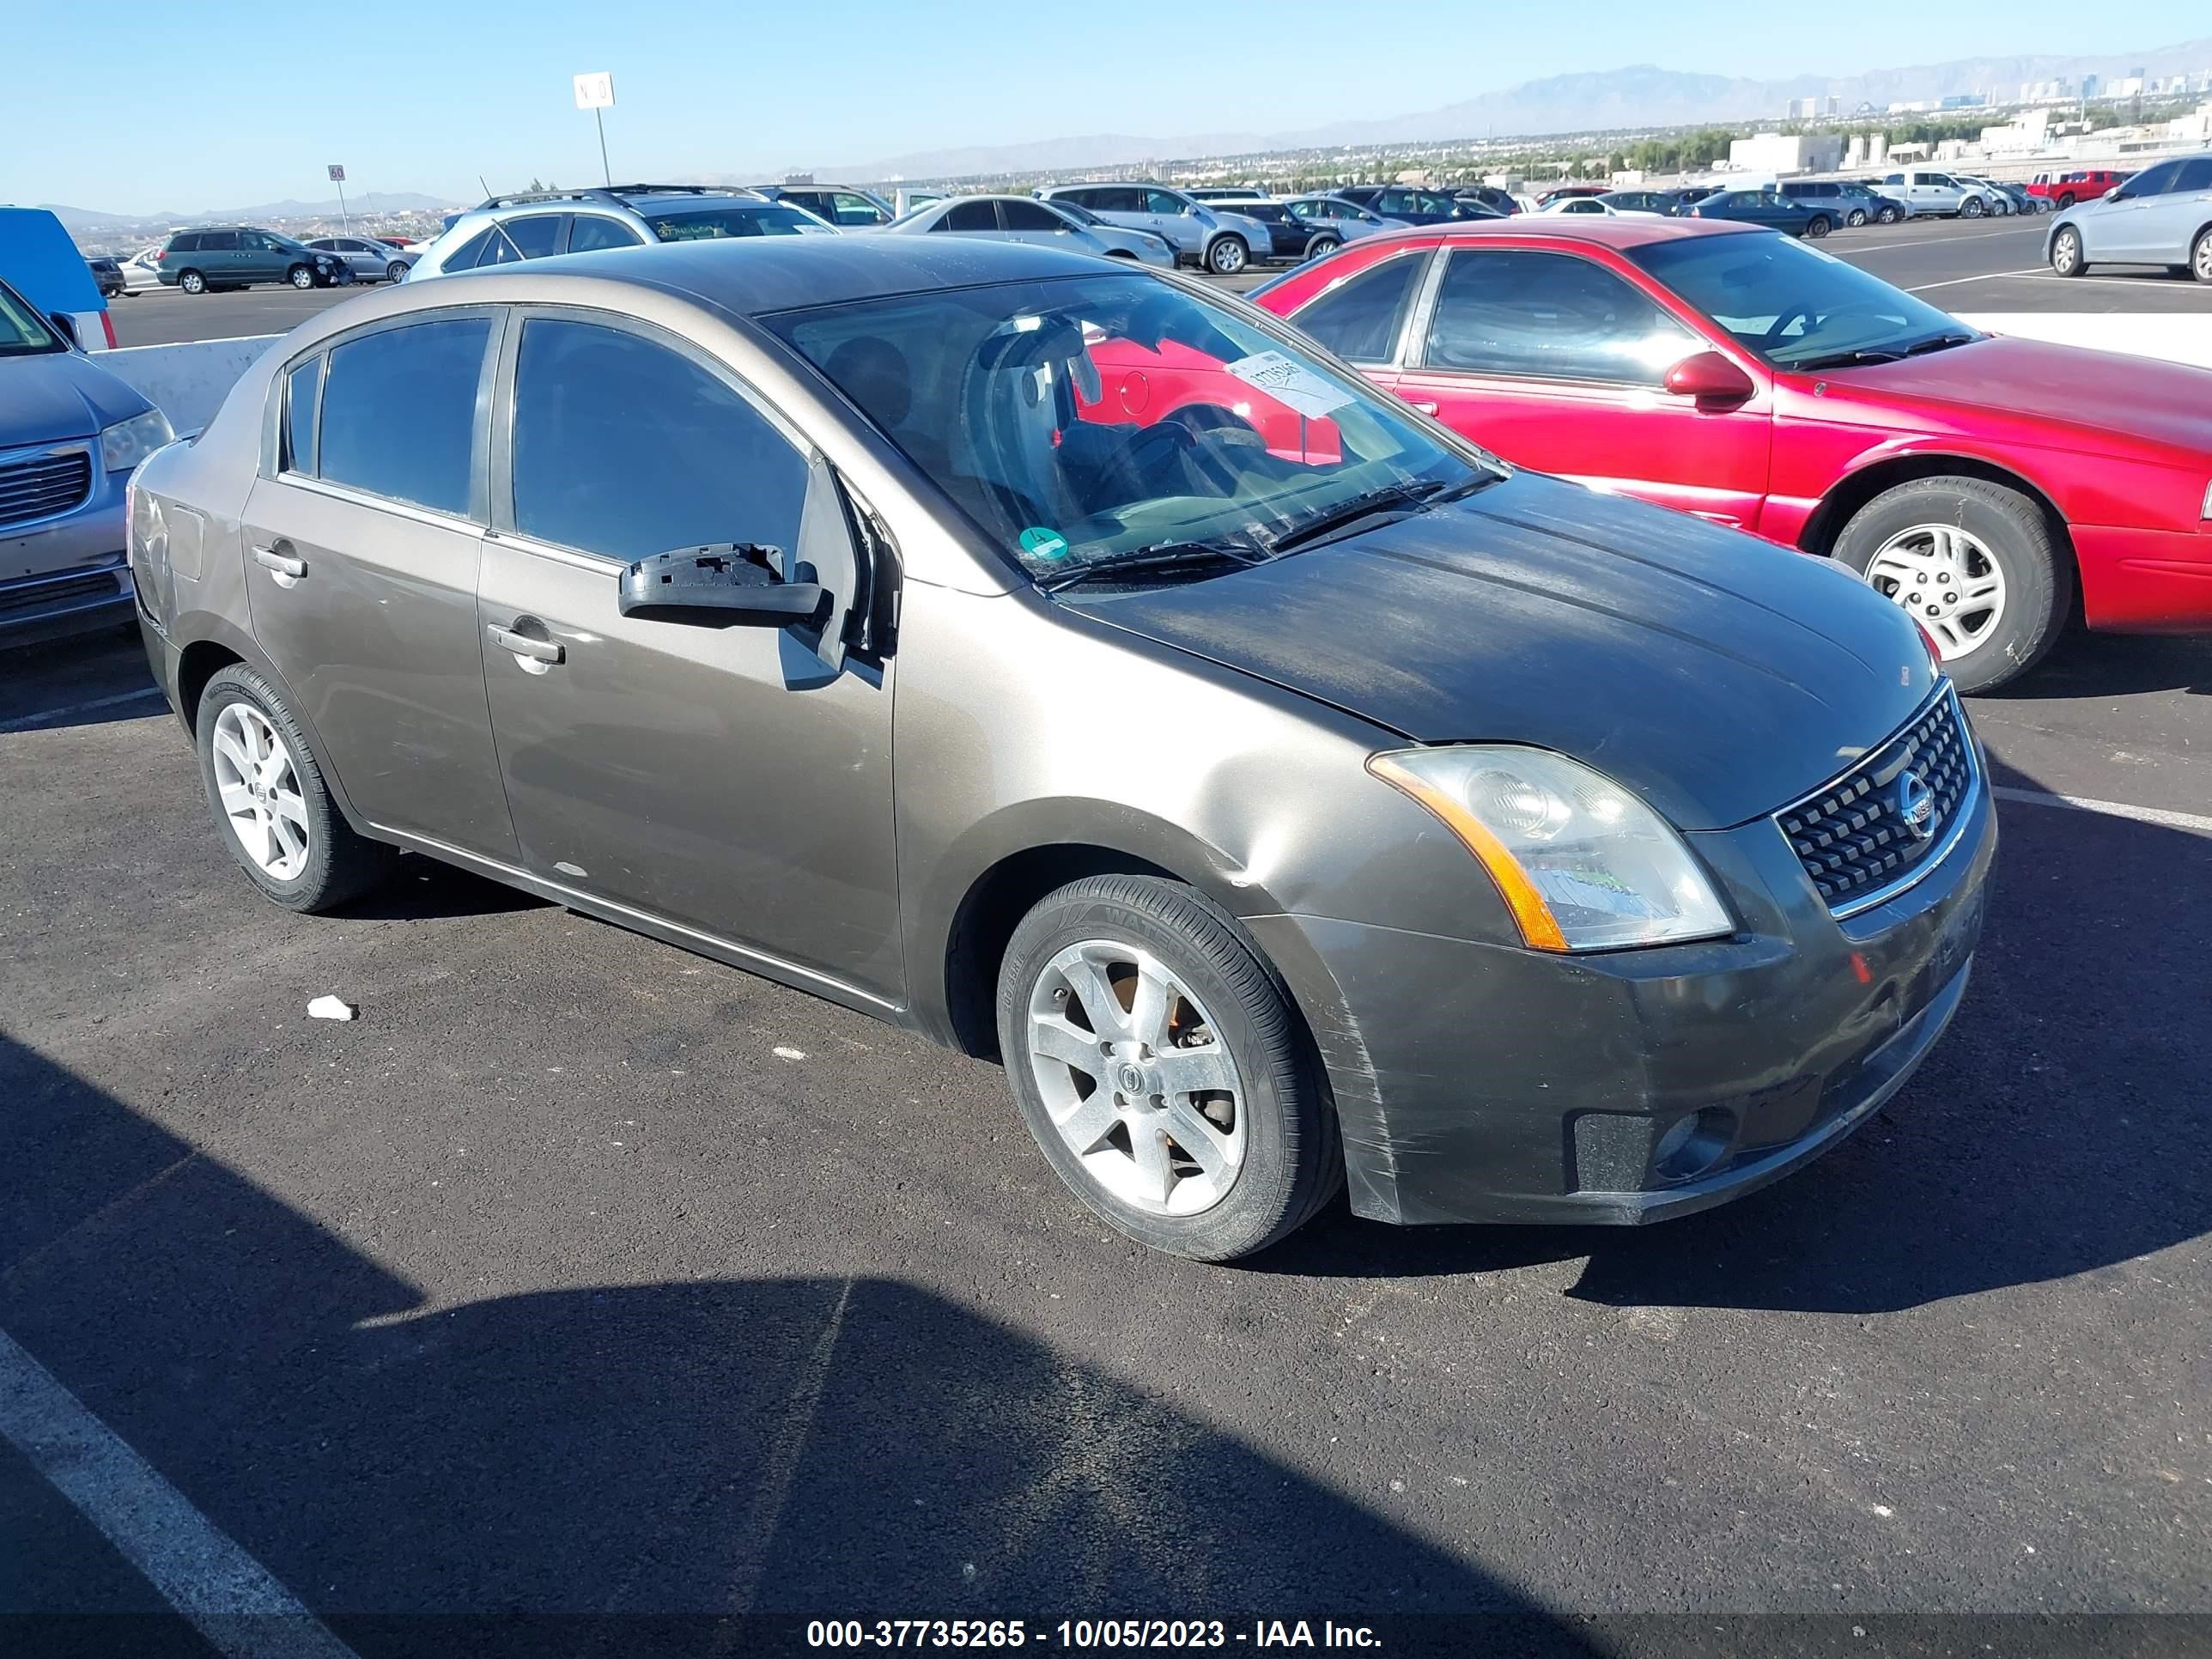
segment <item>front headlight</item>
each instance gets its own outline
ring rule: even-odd
[[[1647,945],[1726,935],[1734,925],[1710,881],[1677,832],[1637,796],[1586,766],[1548,750],[1520,746],[1466,745],[1401,750],[1371,757],[1369,769],[1432,811],[1483,864],[1504,896],[1528,946],[1546,951],[1576,951]]]
[[[104,428],[100,434],[100,451],[103,467],[109,475],[125,475],[156,450],[173,441],[173,431],[166,416],[158,410],[150,410],[140,415]]]

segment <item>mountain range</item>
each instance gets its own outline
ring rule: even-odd
[[[339,201],[335,197],[326,201],[313,202],[291,199],[235,208],[211,209],[193,212],[167,210],[143,215],[122,214],[56,204],[40,204],[55,215],[72,234],[116,228],[147,225],[167,226],[196,223],[257,223],[282,219],[336,217],[342,211]],[[346,198],[343,208],[356,214],[441,210],[458,204],[442,198],[413,192],[369,192]]]

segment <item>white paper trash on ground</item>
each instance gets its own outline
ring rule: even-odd
[[[353,1021],[357,1016],[358,1009],[333,995],[323,995],[313,1000],[307,1012],[312,1018],[340,1021]]]

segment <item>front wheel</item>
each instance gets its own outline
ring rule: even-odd
[[[1878,217],[1878,222],[1883,225],[1893,225],[1900,222],[1901,215],[1900,210],[1893,207],[1881,209]]]
[[[292,910],[317,913],[336,908],[368,890],[386,876],[397,854],[392,848],[357,835],[337,810],[321,775],[320,765],[289,708],[270,682],[243,665],[233,665],[210,679],[198,708],[195,724],[204,790],[231,854],[266,897]]]
[[[2058,211],[2071,208],[2075,204],[2076,198],[2072,193],[2069,192],[2061,195],[2057,200],[2056,205]]]
[[[1815,240],[1825,239],[1833,228],[1832,220],[1824,215],[1815,215],[1808,223],[1805,228],[1805,234],[1808,238]]]
[[[1342,245],[1340,240],[1332,235],[1321,235],[1314,238],[1308,245],[1305,256],[1309,260],[1322,258],[1333,252]]]
[[[2038,504],[2019,491],[1982,479],[1954,475],[1914,480],[1879,495],[1852,517],[1836,543],[1834,556],[1912,616],[1936,643],[1945,670],[1964,692],[1990,690],[2029,671],[2056,642],[2071,604],[2073,564]]]
[[[2071,225],[2060,228],[2052,240],[2050,261],[2053,272],[2060,277],[2071,278],[2081,276],[2087,268],[2081,234]]]
[[[2193,246],[2189,270],[2196,281],[2201,283],[2212,284],[2212,228],[2209,228],[2199,234]]]
[[[315,276],[312,267],[303,263],[290,267],[286,273],[286,280],[295,289],[304,290],[312,289],[315,283]]]
[[[1868,215],[1863,209],[1853,209],[1848,213],[1845,222],[1847,227],[1852,228],[1863,228],[1868,222]]]
[[[405,261],[395,260],[387,264],[385,274],[388,282],[396,284],[404,280],[408,275],[410,267]]]
[[[1206,263],[1213,274],[1225,276],[1236,275],[1243,270],[1249,263],[1249,252],[1243,238],[1229,234],[1218,238],[1206,248]]]
[[[1198,1261],[1226,1261],[1266,1247],[1305,1223],[1339,1190],[1344,1171],[1335,1114],[1319,1063],[1280,980],[1232,917],[1185,885],[1150,877],[1105,876],[1075,882],[1044,897],[1016,928],[1001,963],[996,1013],[1001,1051],[1023,1118],[1055,1172],[1087,1206],[1120,1231],[1146,1245]]]
[[[1985,204],[1978,197],[1968,197],[1962,204],[1960,210],[1960,216],[1970,219],[1979,219],[1986,210]]]

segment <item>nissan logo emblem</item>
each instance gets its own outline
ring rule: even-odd
[[[1899,775],[1897,787],[1897,796],[1899,811],[1905,828],[1917,840],[1924,841],[1931,836],[1935,830],[1936,804],[1933,790],[1917,773],[1908,770]]]

